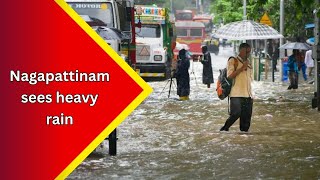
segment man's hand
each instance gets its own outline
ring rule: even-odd
[[[247,60],[243,62],[243,66],[241,67],[241,71],[246,70],[247,70],[248,64],[249,66],[249,61]]]
[[[234,78],[243,71],[245,71],[248,69],[246,68],[251,68],[250,65],[249,61],[247,60],[241,63],[244,65],[240,68],[238,68],[234,71],[233,72],[229,77],[228,75],[228,78],[233,79]]]

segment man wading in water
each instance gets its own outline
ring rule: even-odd
[[[252,81],[252,68],[249,62],[248,56],[249,57],[251,50],[250,45],[246,43],[241,43],[239,49],[239,53],[237,57],[236,57],[238,61],[238,65],[236,69],[234,65],[236,60],[232,58],[228,61],[227,70],[228,78],[233,80],[233,85],[229,96],[230,98],[230,116],[226,121],[224,125],[219,131],[228,131],[229,129],[238,118],[240,118],[240,131],[244,132],[248,132],[250,127],[252,112],[252,108],[253,104],[251,83]]]

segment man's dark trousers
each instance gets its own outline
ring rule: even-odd
[[[252,111],[253,102],[252,98],[248,97],[249,98],[241,97],[231,97],[230,100],[230,115],[225,124],[222,128],[221,130],[223,130],[228,131],[229,129],[234,123],[239,117],[240,119],[240,131],[244,131],[246,132],[249,130],[251,121]]]

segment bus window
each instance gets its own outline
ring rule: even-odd
[[[177,29],[177,36],[180,37],[186,37],[187,35],[187,29]]]
[[[179,20],[188,20],[192,21],[193,18],[192,13],[181,13],[177,14],[177,15],[176,19]]]
[[[202,37],[202,29],[190,29],[190,36],[195,37],[195,36],[198,37]]]

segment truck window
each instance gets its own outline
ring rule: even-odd
[[[202,37],[202,29],[190,29],[190,36]]]
[[[120,30],[125,31],[130,31],[131,26],[130,25],[130,21],[127,21],[132,18],[129,16],[128,12],[130,12],[130,9],[127,9],[126,4],[123,2],[117,2],[118,9],[120,22]]]
[[[177,36],[180,37],[186,37],[187,35],[187,29],[177,29]]]
[[[94,2],[95,3],[85,2],[69,2],[71,3],[67,3],[80,15],[87,15],[91,17],[96,18],[103,21],[106,25],[107,23],[107,27],[113,27],[115,26],[113,18],[113,15],[112,4],[107,2],[100,3]]]
[[[140,28],[136,27],[136,28],[135,32],[136,30],[137,37],[143,37],[156,38],[160,38],[161,34],[161,32],[160,25],[155,24],[155,25],[142,24],[142,27]]]

